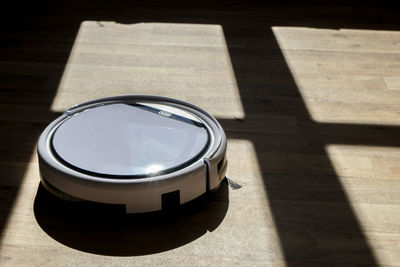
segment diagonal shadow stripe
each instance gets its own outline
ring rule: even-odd
[[[400,131],[399,127],[370,126],[366,125],[327,124],[313,122],[299,93],[296,84],[291,76],[283,55],[280,55],[279,73],[284,85],[280,86],[279,81],[271,80],[268,74],[251,83],[242,82],[243,73],[257,73],[264,64],[268,64],[268,58],[273,58],[275,62],[279,57],[276,50],[265,49],[261,47],[278,47],[272,32],[267,30],[257,33],[260,44],[253,43],[240,49],[229,43],[230,36],[235,33],[230,25],[223,25],[230,57],[237,80],[237,84],[246,116],[244,120],[236,120],[218,119],[227,131],[228,138],[250,140],[254,146],[266,193],[287,266],[300,262],[355,262],[373,264],[377,263],[344,189],[325,151],[325,144],[384,145],[388,146],[399,145],[400,143],[395,137]],[[274,130],[270,120],[279,121],[283,117],[295,121],[293,129],[278,125]],[[247,17],[241,20],[249,27],[259,24],[264,25],[264,29],[272,29],[270,24]],[[280,101],[283,105],[269,104],[275,100]],[[267,61],[258,64],[260,57]],[[287,105],[295,100],[296,105]],[[259,92],[254,96],[252,90]]]

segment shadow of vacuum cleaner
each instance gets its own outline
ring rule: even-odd
[[[173,249],[182,246],[195,240],[208,232],[214,231],[222,222],[227,211],[229,202],[228,195],[228,185],[225,178],[221,183],[219,189],[171,210],[153,212],[141,214],[126,214],[124,205],[103,204],[85,201],[77,202],[63,200],[50,193],[40,184],[34,203],[34,212],[36,220],[42,229],[51,237],[62,244],[81,251],[97,254],[119,256],[131,256],[152,254]]]

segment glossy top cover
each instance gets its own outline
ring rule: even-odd
[[[117,103],[91,108],[75,114],[62,123],[56,130],[52,139],[52,149],[54,154],[65,163],[71,167],[87,173],[106,176],[113,176],[117,178],[135,178],[150,177],[158,174],[171,172],[180,167],[188,165],[198,158],[205,150],[209,141],[209,135],[204,125],[198,121],[192,120],[182,116],[142,104],[129,104]]]

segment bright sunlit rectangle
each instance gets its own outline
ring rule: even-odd
[[[388,125],[400,125],[400,94],[398,81],[400,76],[400,63],[396,55],[399,51],[400,32],[394,31],[361,30],[345,29],[323,29],[296,27],[285,27],[277,26],[272,28],[283,55],[310,114],[313,119],[318,122]],[[309,68],[312,64],[316,68]]]
[[[146,94],[172,97],[187,101],[200,106],[219,118],[245,117],[243,110],[223,31],[221,25],[154,23],[122,24],[111,22],[85,21],[81,25],[63,75],[52,106],[53,111],[63,111],[72,105],[92,99],[116,95],[137,94]]]

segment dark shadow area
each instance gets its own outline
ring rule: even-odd
[[[88,202],[73,202],[61,200],[46,191],[43,187],[39,186],[34,205],[34,211],[37,222],[46,233],[59,242],[72,248],[91,253],[104,255],[129,256],[153,254],[182,246],[217,228],[223,220],[228,208],[228,185],[225,179],[221,184],[220,188],[216,191],[185,204],[175,210],[141,214],[125,214],[124,206],[103,204]]]
[[[52,11],[43,5],[38,5],[30,2],[16,1],[4,1],[2,5],[0,35],[0,141],[0,241],[16,196],[20,189],[20,185],[26,173],[28,165],[34,155],[36,143],[41,132],[47,124],[60,115],[50,110],[62,74],[80,24],[67,23],[48,18]],[[58,27],[70,30],[61,32]]]
[[[398,30],[400,25],[398,18],[398,8],[389,2],[369,1],[318,1],[285,2],[243,1],[148,1],[144,2],[126,1],[83,1],[49,2],[44,6],[26,10],[24,14],[16,7],[14,16],[6,17],[9,26],[1,30],[1,83],[0,104],[4,114],[1,118],[2,148],[2,161],[17,161],[23,164],[15,171],[3,171],[1,186],[3,192],[0,204],[2,222],[6,220],[25,169],[24,162],[28,161],[40,131],[50,119],[58,115],[48,111],[80,23],[85,20],[115,21],[119,23],[156,22],[214,24],[222,25],[246,116],[243,121],[224,119],[220,120],[230,138],[250,140],[254,144],[265,187],[279,236],[283,253],[287,264],[318,262],[323,263],[359,263],[375,265],[376,261],[344,190],[325,151],[325,144],[373,145],[378,146],[400,146],[400,128],[393,126],[327,124],[314,122],[309,114],[271,29],[272,26],[292,26],[337,29],[343,28],[377,30]],[[170,220],[163,220],[157,225],[152,224],[152,220],[130,218],[113,220],[97,213],[108,213],[102,209],[49,200],[39,189],[35,205],[35,212],[38,222],[49,235],[64,244],[88,252],[111,255],[141,255],[169,249],[188,243],[210,230],[204,218],[214,214],[213,205],[225,205],[218,202],[212,201]],[[273,128],[273,122],[285,117],[295,122],[295,129]],[[101,241],[115,244],[122,240],[122,247],[112,251],[104,251]],[[31,68],[39,68],[43,63],[47,64],[42,74],[31,74]],[[160,247],[137,246],[142,243],[153,244],[161,241]],[[221,222],[223,216],[217,214],[214,223],[214,228]],[[158,240],[161,235],[164,239],[173,238],[171,243]],[[128,242],[135,241],[135,247],[125,246]],[[81,233],[91,232],[83,240]],[[152,232],[151,237],[137,232],[147,233]],[[185,228],[186,222],[193,226]],[[47,46],[49,50],[37,48]],[[119,226],[117,234],[113,231]],[[117,211],[110,210],[110,215]],[[31,67],[24,69],[26,64]]]

